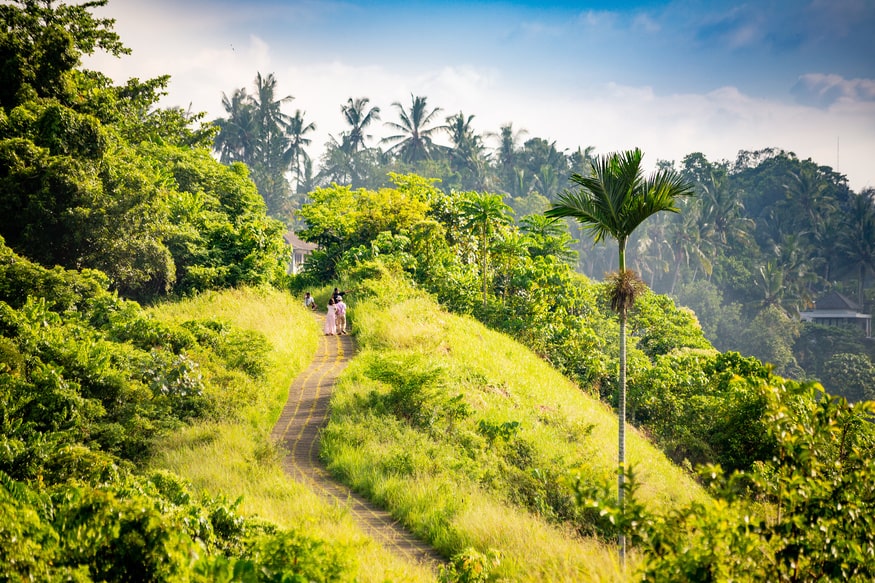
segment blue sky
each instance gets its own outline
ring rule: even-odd
[[[498,2],[259,0],[111,0],[101,14],[117,18],[116,29],[134,53],[119,60],[99,56],[87,63],[119,79],[170,74],[174,77],[166,103],[222,116],[221,95],[239,87],[251,88],[256,72],[276,74],[282,94],[295,96],[287,111],[301,110],[319,127],[309,154],[317,160],[328,137],[344,130],[339,107],[351,97],[367,97],[382,110],[382,120],[397,120],[393,102],[409,103],[411,94],[422,95],[448,115],[463,111],[480,132],[495,132],[506,122],[568,150],[594,145],[597,153],[640,146],[651,165],[660,159],[680,161],[686,154],[699,151],[712,160],[734,159],[738,151],[778,147],[845,173],[855,191],[875,184],[875,0],[629,1]],[[380,123],[372,129],[376,137],[386,135]]]

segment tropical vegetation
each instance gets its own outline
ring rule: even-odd
[[[592,147],[569,153],[508,123],[495,134],[475,132],[473,114],[448,115],[420,94],[383,111],[366,97],[349,98],[339,110],[349,128],[331,139],[316,171],[307,151],[314,126],[301,110],[289,115],[273,75],[255,74],[255,91],[237,90],[222,99],[227,116],[209,123],[201,115],[156,106],[169,79],[115,81],[80,66],[81,56],[96,50],[126,53],[110,21],[91,14],[104,0],[77,5],[21,0],[1,4],[0,51],[0,419],[0,580],[308,581],[683,580],[871,580],[873,576],[873,347],[860,331],[799,323],[799,312],[828,290],[869,305],[875,219],[872,191],[854,193],[840,173],[776,149],[740,153],[733,164],[691,154],[678,163],[658,160],[655,173],[644,181],[639,150],[596,156]],[[322,458],[334,477],[388,510],[447,560],[437,574],[381,550],[344,512],[284,475],[270,432],[292,379],[312,358],[318,339],[318,324],[293,295],[307,287],[323,302],[333,284],[348,290],[350,318],[361,352],[339,380],[322,440]],[[283,233],[290,228],[318,246],[301,274],[288,274]],[[628,461],[618,469],[612,435],[628,438]],[[613,543],[622,533],[630,545],[624,571]],[[600,277],[617,268],[639,273],[643,281]],[[393,131],[387,139],[374,137],[379,120]],[[620,254],[598,241],[616,237]]]

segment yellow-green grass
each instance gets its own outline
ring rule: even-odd
[[[412,529],[448,556],[472,546],[482,552],[497,548],[503,559],[495,574],[512,581],[614,581],[632,577],[637,558],[633,550],[625,574],[620,571],[614,544],[574,534],[568,527],[525,510],[501,491],[503,463],[495,461],[491,447],[477,434],[476,423],[481,420],[495,424],[519,422],[519,437],[527,443],[543,472],[563,471],[565,484],[577,478],[597,484],[616,483],[617,417],[607,406],[590,397],[523,346],[504,335],[487,329],[473,319],[446,314],[429,298],[406,287],[404,283],[389,280],[381,286],[392,291],[355,304],[353,314],[362,351],[340,380],[332,401],[331,419],[322,446],[333,472],[383,504]],[[383,368],[387,359],[414,374],[436,369],[444,370],[439,390],[449,397],[461,393],[472,414],[444,431],[458,434],[463,446],[362,407],[363,402],[379,402],[392,388],[368,375],[377,360]],[[637,496],[649,507],[660,512],[706,496],[694,481],[633,429],[627,433],[627,458],[642,484]]]
[[[359,581],[431,581],[435,578],[429,570],[409,563],[387,551],[362,532],[348,512],[328,503],[304,486],[295,482],[284,473],[280,464],[280,454],[270,442],[270,432],[287,397],[291,381],[312,361],[321,335],[317,322],[299,298],[275,291],[241,289],[206,293],[188,300],[160,305],[151,310],[154,316],[162,321],[179,322],[195,319],[215,319],[264,334],[270,344],[269,365],[264,381],[255,389],[238,387],[247,381],[231,375],[226,378],[211,379],[229,393],[242,392],[248,396],[242,410],[234,412],[236,421],[198,423],[180,430],[163,440],[151,462],[153,468],[167,469],[186,479],[196,490],[233,500],[241,498],[239,509],[243,514],[257,516],[280,525],[349,549],[354,564],[351,570]],[[228,399],[239,405],[239,395]]]

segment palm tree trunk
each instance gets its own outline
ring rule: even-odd
[[[626,324],[627,318],[625,306],[619,310],[620,336],[618,414],[618,501],[621,512],[624,512],[625,447],[626,392]],[[618,537],[619,554],[621,567],[625,567],[626,544],[625,532],[622,525]],[[626,269],[625,250],[626,240],[621,238],[618,242],[619,254],[619,271],[622,276]]]

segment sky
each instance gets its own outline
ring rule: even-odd
[[[679,0],[581,1],[294,0],[112,0],[95,14],[116,19],[115,29],[133,54],[117,58],[101,54],[86,59],[85,66],[104,72],[117,81],[171,74],[168,94],[160,104],[205,112],[209,120],[224,116],[222,97],[241,87],[253,92],[255,74],[275,74],[279,96],[293,96],[283,110],[292,115],[298,109],[318,127],[307,153],[317,162],[326,142],[347,129],[340,110],[348,99],[365,97],[381,109],[381,121],[372,125],[373,145],[390,133],[382,122],[398,120],[398,102],[408,109],[413,96],[426,96],[429,108],[441,107],[440,119],[462,111],[479,134],[496,133],[508,122],[526,138],[541,137],[570,152],[592,145],[597,155],[640,146],[651,169],[660,160],[680,162],[688,154],[701,151],[711,162],[734,161],[739,150],[782,149],[845,174],[855,192],[875,184],[875,0]]]

